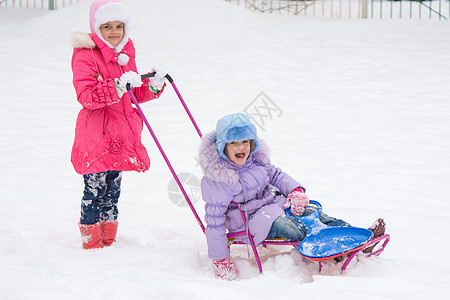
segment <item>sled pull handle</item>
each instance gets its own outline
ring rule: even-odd
[[[152,77],[154,77],[156,73],[157,72],[153,72],[149,73],[141,75],[141,78],[142,80],[145,79]]]
[[[171,84],[179,99],[190,119],[198,134],[201,139],[202,137],[202,133],[199,128],[192,115],[184,100],[175,84],[175,83],[172,78],[169,74],[166,74],[165,77],[169,82]],[[145,79],[147,78],[154,77],[156,73],[157,72],[153,72],[141,75],[141,79]],[[131,86],[128,82],[126,86],[127,91],[131,91]]]
[[[139,75],[141,76],[141,80],[146,79],[152,77],[154,77],[156,73],[157,72],[152,72],[150,73],[146,73],[148,74]],[[126,87],[127,91],[131,90],[131,84],[129,83],[127,83]]]
[[[141,80],[153,77],[155,76],[156,72],[152,72],[150,73],[149,73],[141,75]],[[172,77],[168,74],[165,75],[166,78],[169,82],[170,83],[174,82],[173,81]],[[131,88],[131,86],[128,82],[126,86],[127,90],[130,90]]]
[[[150,73],[149,73],[141,75],[141,79],[145,79],[147,78],[154,77],[156,73],[157,72],[152,72]],[[168,74],[166,74],[165,77],[169,82],[170,83],[174,82],[173,81],[172,77]]]

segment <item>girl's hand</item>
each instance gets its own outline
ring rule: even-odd
[[[307,195],[302,191],[304,190],[300,188],[296,188],[288,195],[285,206],[286,208],[290,206],[291,210],[290,211],[292,215],[297,216],[301,216],[304,212],[305,208],[309,203],[309,199]]]
[[[165,77],[167,73],[163,70],[160,68],[153,67],[150,73],[155,72],[155,75],[149,78],[150,87],[149,85],[149,87],[152,92],[156,93],[160,91],[163,88],[164,84]]]
[[[228,258],[220,260],[216,260],[212,259],[212,263],[215,273],[219,278],[230,281],[236,279],[236,278],[240,273],[234,262],[230,256]]]
[[[123,95],[123,94],[127,92],[127,84],[130,84],[131,87],[140,87],[142,84],[141,76],[137,73],[133,71],[128,71],[121,75],[120,79],[115,79],[116,89],[120,99]]]

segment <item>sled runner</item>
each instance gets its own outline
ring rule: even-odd
[[[319,215],[322,208],[319,202],[311,200],[310,203],[317,206],[317,211],[309,216],[301,217],[308,229],[308,233],[304,240],[300,242],[291,242],[285,239],[280,239],[266,240],[261,243],[262,246],[273,245],[291,245],[297,247],[302,255],[310,260],[319,262],[319,273],[321,269],[321,262],[327,260],[348,254],[348,257],[341,269],[343,271],[351,260],[362,250],[368,247],[384,240],[381,248],[366,256],[378,255],[383,251],[390,238],[387,234],[372,240],[372,232],[367,229],[351,227],[329,227],[321,223],[319,219]],[[132,100],[158,148],[175,180],[204,234],[205,232],[205,227],[202,222],[170,162],[143,112],[132,91],[130,84],[127,84],[127,90]],[[246,231],[231,233],[227,235],[230,246],[236,244],[246,244],[238,238],[246,235],[250,243],[260,272],[262,274],[262,266],[256,246],[251,235]],[[198,134],[201,139],[202,134],[172,78],[167,73],[166,78],[172,86]],[[142,79],[153,77],[155,72],[141,75]],[[239,210],[246,224],[245,214],[235,202]],[[286,214],[290,214],[288,210]]]
[[[322,209],[322,205],[318,201],[310,200],[310,204],[315,205],[317,208],[315,212],[309,215],[297,217],[290,214],[290,208],[286,209],[286,215],[298,218],[308,227],[308,232],[306,237],[299,244],[298,249],[301,255],[310,260],[319,262],[319,267],[321,270],[321,262],[343,256],[348,255],[346,260],[341,268],[344,271],[352,259],[361,251],[376,243],[384,241],[379,249],[367,255],[368,257],[381,254],[390,239],[390,235],[386,234],[373,240],[373,232],[368,229],[356,227],[338,227],[328,226],[322,223],[319,218]]]

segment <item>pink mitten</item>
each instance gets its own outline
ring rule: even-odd
[[[295,188],[287,197],[286,201],[284,205],[284,209],[286,209],[290,207],[291,207],[292,196],[291,198],[292,193],[297,192],[304,193],[303,188],[302,190],[299,186],[298,188]]]
[[[232,257],[228,257],[228,258],[220,260],[214,260],[213,258],[212,262],[215,273],[219,278],[230,281],[236,279],[236,278],[240,273],[234,262],[231,258]]]
[[[288,208],[290,203],[291,210],[290,211],[292,215],[297,216],[301,216],[304,212],[305,208],[308,204],[309,203],[309,199],[307,195],[305,194],[301,188],[296,188],[288,195],[285,207],[287,204]]]

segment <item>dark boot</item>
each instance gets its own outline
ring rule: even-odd
[[[348,254],[344,255],[342,255],[334,258],[335,262],[338,263],[342,262],[344,259],[345,258],[349,257],[348,256]]]
[[[373,238],[371,239],[375,239],[385,234],[385,229],[386,225],[384,220],[382,218],[378,218],[371,227],[367,228],[373,232]],[[368,253],[372,253],[373,250],[379,242],[374,243],[376,244],[371,245],[365,249],[364,248],[363,253],[370,254]]]

